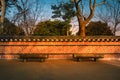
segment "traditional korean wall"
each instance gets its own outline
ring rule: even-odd
[[[49,59],[72,59],[72,54],[86,54],[84,53],[91,54],[91,53],[98,54],[105,54],[105,55],[103,59],[110,60],[120,60],[120,37],[113,37],[109,36],[111,37],[0,37],[0,58],[3,59],[13,59],[18,57],[18,54],[33,54],[31,53],[40,54],[50,54]]]

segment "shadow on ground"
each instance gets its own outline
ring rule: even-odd
[[[14,61],[0,60],[0,80],[120,80],[120,67],[115,66],[111,65],[101,62],[90,62],[92,61],[77,62],[69,60],[49,60],[45,62],[25,62],[25,63],[18,61]]]

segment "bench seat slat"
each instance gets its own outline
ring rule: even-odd
[[[93,59],[95,61],[100,58],[103,58],[104,57],[103,53],[102,55],[98,54],[73,54],[73,59],[77,59],[75,60],[80,61],[82,59]]]
[[[20,54],[20,59],[24,59],[22,60],[25,61],[29,59],[40,59],[40,61],[45,61],[46,58],[47,60],[48,56],[48,55],[43,54],[45,55],[41,54]]]

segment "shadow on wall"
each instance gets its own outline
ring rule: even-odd
[[[114,58],[119,59],[120,59],[120,52],[116,51],[114,53]]]
[[[106,54],[104,57],[104,60],[120,60],[120,53],[117,51],[113,52],[115,53]]]
[[[4,59],[5,55],[5,47],[7,46],[4,46],[8,44],[8,42],[0,42],[0,59]]]
[[[5,47],[5,52],[4,59],[18,59],[19,58],[19,54],[29,54],[33,51],[31,50],[36,46],[30,46],[32,47],[28,46],[20,45],[18,47],[19,42],[17,45],[17,43],[13,43],[13,41],[11,46],[11,44],[7,44],[10,45]],[[14,46],[13,47],[13,45],[14,45]],[[28,51],[28,49],[29,49],[29,50]]]

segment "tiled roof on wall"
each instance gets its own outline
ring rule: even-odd
[[[120,37],[118,36],[89,36],[85,37],[75,36],[38,36],[24,37],[20,36],[22,37],[0,37],[0,42],[120,42]]]

